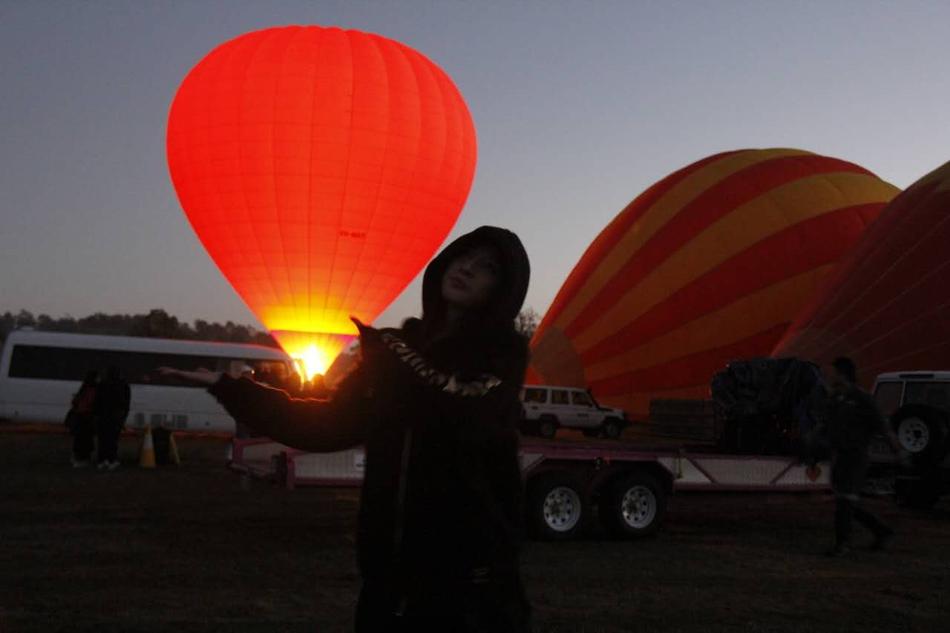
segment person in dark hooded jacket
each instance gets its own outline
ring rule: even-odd
[[[481,227],[449,244],[426,268],[423,283],[423,317],[406,321],[401,328],[376,330],[358,323],[362,361],[327,401],[297,399],[249,380],[202,372],[175,372],[183,377],[212,384],[209,390],[237,421],[295,448],[312,451],[337,451],[364,444],[366,461],[358,524],[358,562],[363,581],[356,612],[357,633],[405,630],[528,632],[530,610],[519,575],[519,548],[522,532],[522,488],[517,456],[521,404],[518,397],[527,363],[527,341],[513,326],[525,298],[530,272],[527,255],[515,233],[495,227]]]

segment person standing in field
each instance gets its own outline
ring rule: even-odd
[[[96,419],[98,446],[98,469],[103,470],[114,470],[120,465],[117,456],[119,436],[123,428],[130,409],[131,392],[128,383],[122,378],[118,367],[110,366],[106,371],[105,377],[100,383],[96,393],[94,408]]]
[[[904,462],[908,458],[871,395],[858,387],[856,365],[850,358],[840,357],[834,359],[827,419],[828,438],[832,451],[832,468],[831,479],[835,497],[835,542],[826,554],[837,557],[850,553],[853,518],[857,520],[871,531],[874,537],[871,549],[883,549],[895,535],[895,531],[878,517],[860,506],[860,491],[864,484],[869,464],[869,444],[875,434],[883,434]]]
[[[530,630],[530,609],[520,580],[519,555],[522,532],[522,485],[517,455],[521,409],[519,395],[527,363],[527,340],[516,331],[514,321],[523,303],[529,280],[529,261],[516,234],[496,227],[481,227],[450,244],[428,265],[423,278],[423,318],[407,320],[399,329],[375,329],[359,324],[361,361],[326,400],[291,398],[286,392],[212,372],[186,372],[165,368],[161,371],[204,384],[237,421],[294,448],[312,451],[337,451],[364,444],[366,461],[359,516],[358,561],[363,582],[356,609],[355,628],[358,633],[436,630],[448,632],[522,633]]]
[[[73,437],[71,464],[75,469],[90,465],[94,442],[95,430],[94,403],[95,405],[98,377],[98,373],[94,370],[90,370],[86,375],[79,389],[72,399],[70,411],[67,415],[67,425]]]

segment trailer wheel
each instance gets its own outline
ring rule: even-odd
[[[547,439],[551,439],[555,437],[556,432],[558,425],[557,419],[552,416],[544,416],[539,419],[538,424],[538,432],[540,436]]]
[[[655,477],[645,472],[636,472],[624,477],[609,487],[600,504],[599,513],[602,524],[607,532],[616,537],[623,538],[637,538],[652,535],[657,531],[665,511],[666,501],[665,491]]]
[[[603,431],[605,436],[610,439],[616,439],[620,436],[622,429],[620,421],[614,418],[607,418],[603,424]]]
[[[545,540],[568,540],[584,530],[588,514],[588,506],[582,485],[578,478],[567,472],[550,472],[538,476],[528,484],[527,522],[533,536]]]

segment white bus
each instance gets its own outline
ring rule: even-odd
[[[28,423],[62,423],[74,394],[88,371],[97,369],[101,376],[108,366],[116,366],[131,386],[131,404],[127,428],[161,427],[171,430],[193,431],[234,432],[234,421],[205,389],[193,387],[159,375],[155,369],[165,366],[191,370],[203,367],[215,371],[227,371],[236,375],[249,367],[266,382],[276,382],[273,377],[285,380],[294,374],[293,360],[282,350],[259,345],[45,332],[21,329],[12,331],[5,340],[0,359],[0,420]]]

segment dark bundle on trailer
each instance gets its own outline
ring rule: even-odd
[[[721,449],[733,452],[763,454],[795,454],[801,451],[801,441],[816,425],[820,416],[826,391],[819,367],[812,363],[794,358],[757,358],[732,362],[711,380],[711,393],[722,428],[719,444]]]

